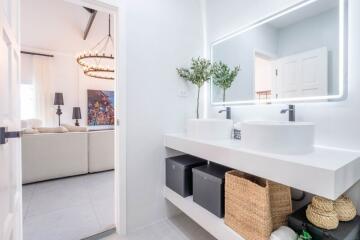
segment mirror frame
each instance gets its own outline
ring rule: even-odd
[[[337,0],[339,3],[339,80],[339,93],[336,95],[319,96],[276,99],[271,99],[271,104],[286,103],[330,101],[341,101],[346,99],[347,95],[347,57],[348,51],[347,47],[348,21],[348,0]],[[223,42],[239,35],[269,22],[280,17],[295,11],[306,6],[318,1],[325,1],[323,0],[304,0],[297,4],[291,6],[252,23],[242,27],[230,33],[211,43],[210,48],[210,52],[211,62],[214,62],[213,56],[214,48],[217,45]],[[259,100],[257,99],[241,101],[234,101],[218,102],[213,100],[213,81],[211,78],[210,85],[210,102],[212,106],[237,105],[246,105],[269,104],[267,100]]]

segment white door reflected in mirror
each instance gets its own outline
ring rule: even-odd
[[[333,99],[341,99],[344,93],[345,63],[346,50],[345,45],[347,24],[347,0],[317,0],[315,1],[306,1],[302,3],[268,18],[263,19],[237,32],[227,36],[213,43],[211,47],[212,62],[222,62],[230,67],[240,66],[241,70],[231,86],[227,91],[225,102],[222,97],[222,92],[216,84],[211,83],[211,101],[213,105],[232,104],[247,104],[303,101],[313,101]]]

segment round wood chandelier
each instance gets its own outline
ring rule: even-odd
[[[89,67],[91,68],[85,68],[84,70],[84,74],[90,77],[109,80],[114,80],[114,70],[109,68],[103,68],[99,67],[95,68]]]
[[[114,80],[115,76],[114,63],[114,57],[112,53],[114,48],[113,39],[111,35],[111,17],[109,14],[109,28],[108,35],[102,39],[89,51],[84,52],[78,55],[76,59],[78,64],[82,67],[85,75],[94,78],[110,80]]]

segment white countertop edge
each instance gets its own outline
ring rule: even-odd
[[[212,140],[208,141],[196,139],[189,138],[183,133],[178,134],[165,134],[165,142],[167,137],[174,137],[182,139],[196,142],[209,145],[212,145],[224,148],[228,148],[236,151],[240,151],[249,154],[266,157],[293,163],[296,164],[314,167],[326,170],[335,171],[352,163],[354,160],[359,159],[360,161],[360,151],[349,150],[337,148],[333,148],[324,146],[314,146],[314,150],[312,153],[291,155],[269,153],[252,150],[241,147],[241,141],[229,139],[230,140],[218,140],[216,141]],[[324,163],[324,159],[319,159],[325,155],[335,161],[330,164],[329,165],[329,161],[325,162]],[[311,161],[316,159],[318,162]]]
[[[314,152],[312,153],[300,155],[283,155],[259,152],[254,151],[242,148],[237,140],[211,141],[207,141],[192,139],[185,136],[185,134],[166,134],[164,140],[164,145],[170,148],[228,166],[232,168],[287,185],[302,190],[334,200],[360,180],[360,153],[356,151],[349,151],[324,147],[315,147]],[[238,157],[244,159],[248,159],[252,164],[247,161],[237,161]]]

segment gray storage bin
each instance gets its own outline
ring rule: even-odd
[[[181,155],[181,156],[166,158],[166,186],[185,198],[186,197],[192,195],[192,168],[207,164],[207,161],[193,156],[187,155]]]
[[[225,173],[233,169],[217,164],[211,163],[211,164],[204,166],[193,168],[193,198],[194,202],[198,204],[220,218],[224,218],[224,189]]]

